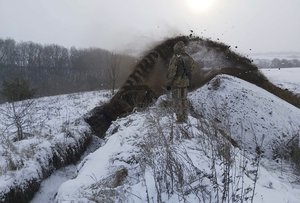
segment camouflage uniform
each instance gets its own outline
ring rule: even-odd
[[[168,79],[167,86],[171,87],[172,91],[173,105],[174,106],[177,119],[177,122],[182,122],[186,121],[188,114],[187,92],[187,88],[189,87],[191,79],[191,75],[194,68],[194,61],[185,51],[184,46],[184,42],[180,41],[175,44],[174,49],[174,54],[170,61],[167,78]]]

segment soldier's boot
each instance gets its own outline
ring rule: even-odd
[[[182,102],[182,117],[185,123],[187,121],[188,117],[188,104],[187,99],[183,99]]]
[[[182,110],[183,110],[182,107],[182,103],[180,98],[177,99],[176,112],[176,116],[177,120],[176,121],[177,123],[181,123],[183,122],[182,113],[183,113]]]
[[[177,117],[176,123],[180,123],[178,124],[183,123],[186,121],[184,118],[183,118],[179,116],[177,116]]]

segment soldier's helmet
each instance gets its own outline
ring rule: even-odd
[[[177,54],[184,53],[185,51],[185,45],[183,41],[180,41],[176,43],[173,48],[174,49],[174,53]]]

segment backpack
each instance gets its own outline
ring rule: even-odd
[[[178,78],[191,80],[191,67],[189,67],[189,63],[186,62],[188,62],[187,59],[188,59],[187,56],[177,55],[176,66],[177,64],[177,69],[175,77]]]

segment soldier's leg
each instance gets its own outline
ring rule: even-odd
[[[177,121],[180,117],[180,90],[179,88],[176,88],[172,89],[172,94],[173,104],[173,108],[176,115]]]
[[[183,98],[184,94],[183,96],[184,90],[184,88],[180,88],[180,96],[179,94],[180,98],[180,116],[182,121],[184,121],[184,111]]]
[[[178,108],[177,113],[178,111],[177,116],[177,122],[183,122],[185,121],[184,112],[184,105],[183,100],[184,92],[184,88],[179,88],[178,95]]]
[[[183,122],[183,110],[182,112],[183,108],[181,99],[179,99],[178,102],[177,119],[178,122]]]
[[[181,98],[182,106],[182,116],[185,121],[187,120],[188,116],[188,109],[187,94],[187,88],[182,88],[182,100]]]

